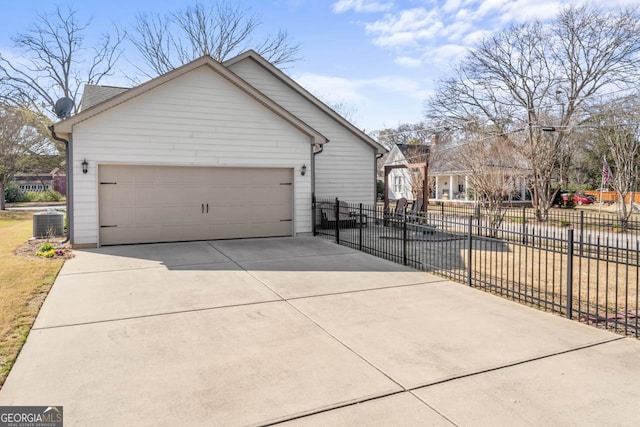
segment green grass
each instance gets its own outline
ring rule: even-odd
[[[64,261],[58,259],[50,260],[21,257],[14,254],[15,250],[32,236],[32,214],[18,211],[0,211],[0,273],[0,320],[0,386],[1,388],[27,338],[30,330],[42,304],[52,285]]]

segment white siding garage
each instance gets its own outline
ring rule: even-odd
[[[321,198],[337,198],[352,203],[376,204],[376,154],[387,151],[382,146],[349,123],[321,102],[290,78],[251,50],[226,62],[226,66],[252,85],[327,137],[331,142],[325,145],[322,153],[315,158],[315,195]]]
[[[276,236],[295,236],[312,232],[312,195],[339,197],[352,202],[373,202],[375,192],[375,153],[383,148],[292,82],[283,85],[283,80],[266,70],[268,85],[253,73],[255,67],[237,67],[238,74],[209,57],[203,57],[131,89],[88,86],[85,91],[80,112],[54,125],[55,135],[68,140],[70,241],[76,247],[95,247],[100,245]]]
[[[118,165],[99,165],[99,233],[101,245],[235,238],[289,236],[293,234],[292,187],[292,170],[281,168],[216,168]]]

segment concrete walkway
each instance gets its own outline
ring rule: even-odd
[[[288,426],[547,425],[638,425],[640,343],[524,306],[312,237],[124,246],[76,252],[77,256],[65,264],[0,395],[0,405],[64,405],[65,426],[162,425],[242,426],[281,423]]]

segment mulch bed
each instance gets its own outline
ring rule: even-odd
[[[66,260],[74,257],[74,254],[69,243],[60,243],[61,239],[33,239],[33,237],[14,251],[14,255],[25,257],[51,260],[58,259],[62,259]],[[62,250],[64,254],[48,258],[36,255],[40,247],[43,243],[51,243],[56,250]]]

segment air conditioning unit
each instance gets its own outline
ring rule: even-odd
[[[43,238],[63,236],[64,234],[64,213],[55,211],[48,211],[44,212],[36,213],[33,216],[33,236],[36,238]]]

